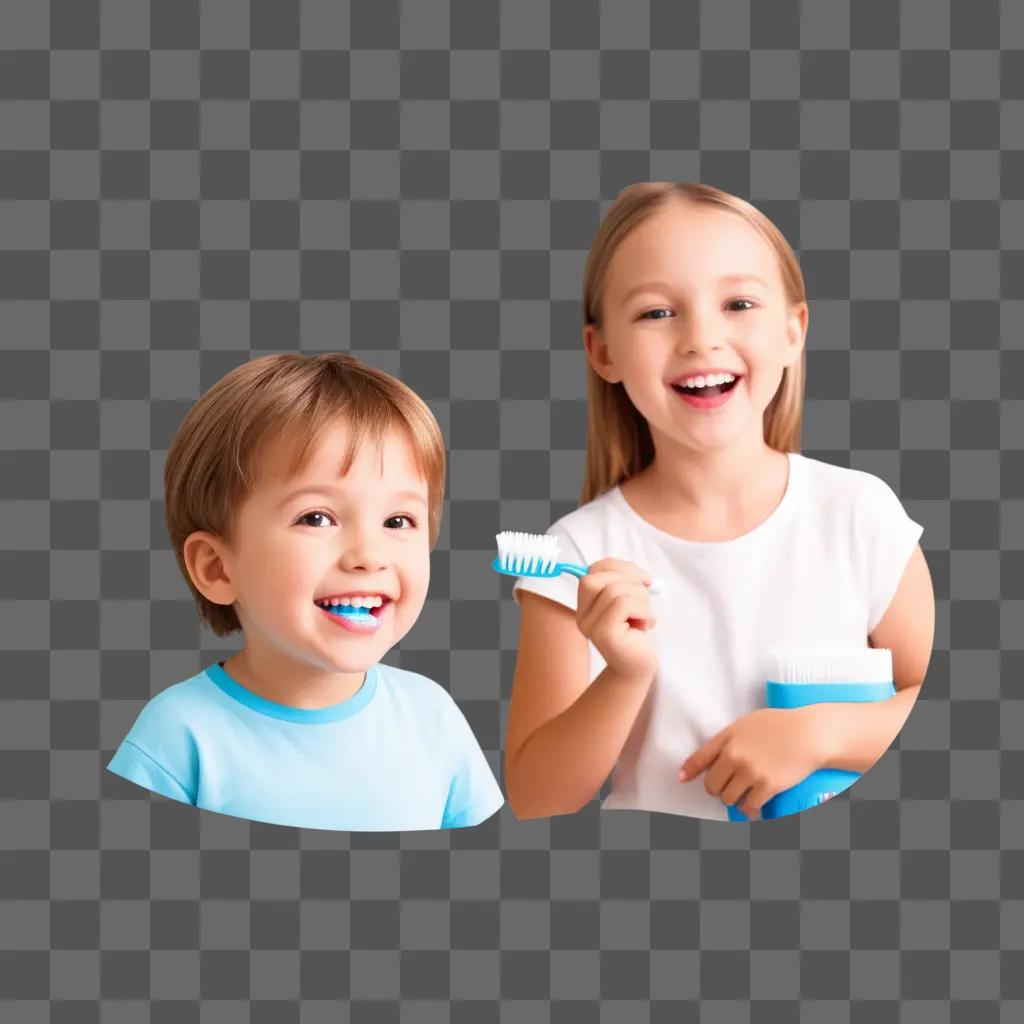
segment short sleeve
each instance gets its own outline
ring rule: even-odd
[[[578,578],[567,572],[551,578],[519,577],[513,587],[512,595],[517,604],[521,604],[519,592],[525,589],[556,601],[575,611],[577,604]],[[564,527],[557,523],[548,528],[547,535],[558,538],[560,549],[560,561],[571,562],[586,567],[589,563]]]
[[[866,481],[858,508],[856,527],[861,546],[862,570],[867,598],[868,614],[868,636],[873,632],[886,613],[895,595],[914,550],[923,532],[923,527],[910,518],[896,494],[886,481],[874,475],[865,473]]]
[[[184,721],[180,695],[173,686],[152,699],[144,706],[107,767],[111,771],[143,787],[175,800],[195,804],[198,787],[198,752],[193,734]]]
[[[107,766],[108,770],[144,788],[174,800],[192,804],[194,801],[184,786],[163,766],[144,751],[126,738]]]
[[[449,697],[450,703],[447,741],[453,756],[453,771],[443,817],[441,828],[452,828],[472,826],[479,824],[497,812],[504,803],[504,797],[487,760],[469,724],[458,705]]]

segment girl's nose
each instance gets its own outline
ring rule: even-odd
[[[699,353],[705,351],[713,351],[722,349],[722,343],[719,333],[720,328],[700,318],[691,317],[688,321],[681,318],[677,334],[677,348],[680,353]]]

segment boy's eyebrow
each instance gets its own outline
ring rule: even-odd
[[[326,485],[311,485],[296,490],[288,494],[278,505],[278,509],[282,509],[297,498],[307,494],[338,495],[342,493],[341,489]],[[427,502],[422,493],[411,489],[404,489],[392,493],[390,497],[396,500],[402,500],[418,502],[425,506]]]
[[[745,281],[751,281],[759,283],[765,287],[769,287],[768,282],[758,275],[749,273],[738,273],[720,276],[717,283],[737,283]],[[650,281],[637,286],[630,290],[623,301],[627,301],[634,295],[642,291],[659,289],[672,290],[672,286],[666,282],[658,281]]]

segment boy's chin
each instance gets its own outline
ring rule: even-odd
[[[317,614],[329,635],[338,636],[342,642],[351,641],[358,644],[372,645],[387,650],[398,644],[413,627],[421,614],[425,600],[420,600],[417,605],[410,604],[408,598],[404,598],[399,601],[386,603],[376,616],[378,623],[375,629],[369,630],[347,628],[342,616],[334,616],[318,607]]]

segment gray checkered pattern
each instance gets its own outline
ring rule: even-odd
[[[1024,6],[1012,0],[707,1],[355,0],[4,0],[0,5],[0,279],[0,1019],[6,1024],[294,1024],[661,1022],[849,1024],[1006,1024],[1024,1019],[1024,384]],[[448,685],[498,771],[519,624],[508,581],[487,568],[497,530],[540,530],[576,505],[585,422],[578,297],[584,256],[604,208],[629,181],[699,179],[747,197],[773,218],[798,250],[812,300],[804,453],[884,476],[919,523],[939,602],[936,646],[922,697],[898,743],[852,791],[800,817],[745,826],[587,807],[575,816],[519,823],[506,808],[482,827],[439,833],[349,835],[261,826],[154,798],[101,769],[147,698],[237,648],[201,631],[163,530],[161,469],[168,442],[190,404],[232,366],[267,351],[348,349],[409,382],[434,408],[450,447],[449,493],[427,609],[391,660]]]

